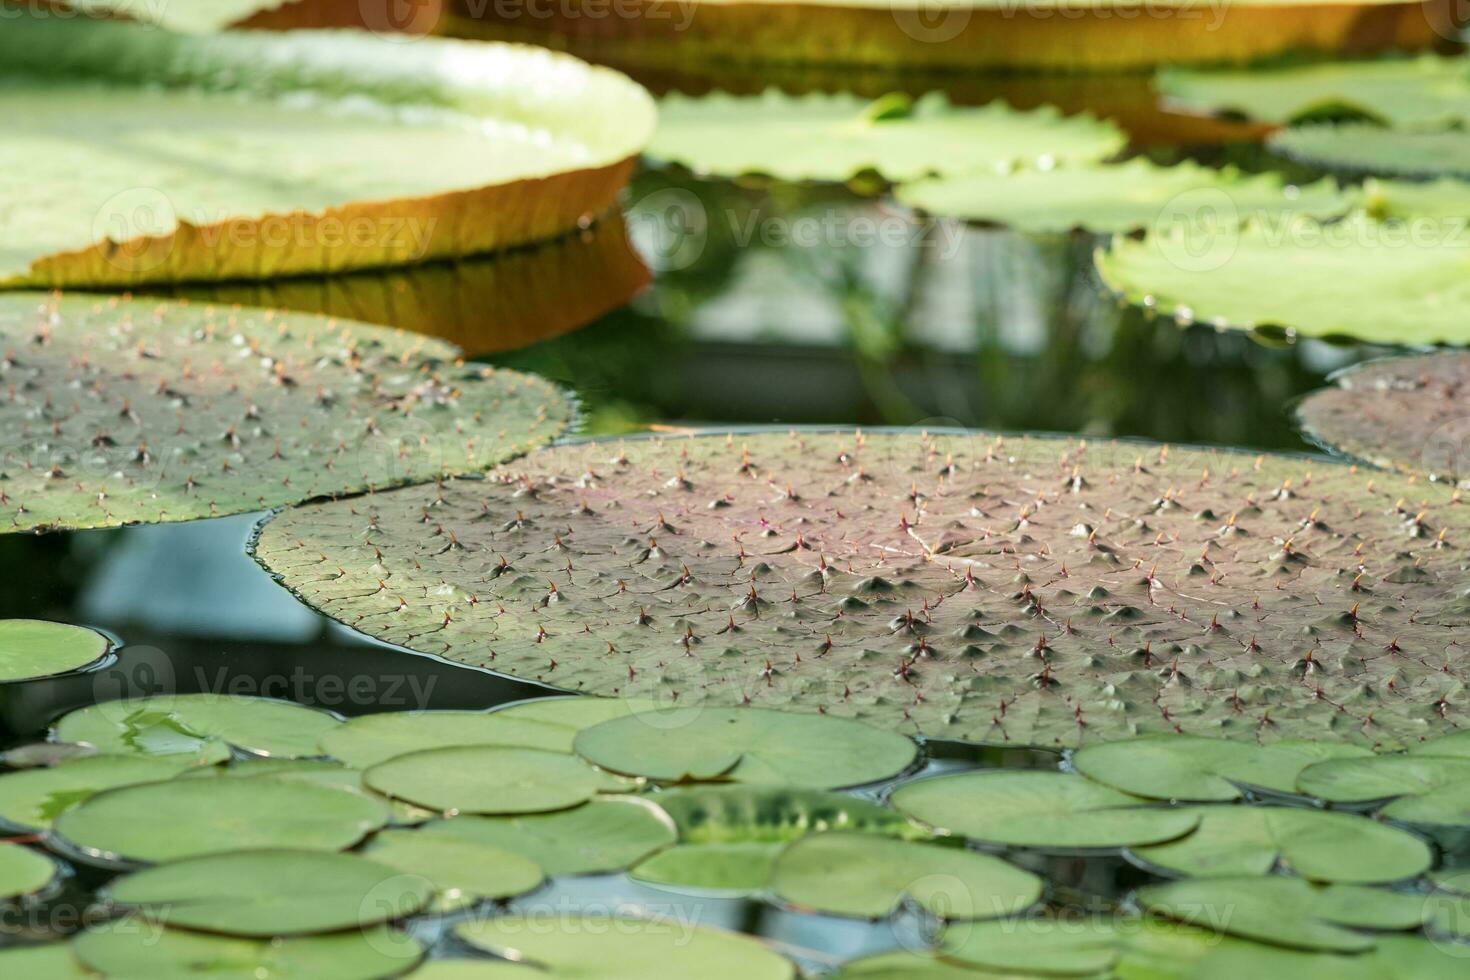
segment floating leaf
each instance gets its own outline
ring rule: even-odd
[[[1470,183],[1449,178],[1420,182],[1396,180],[1381,180],[1369,178],[1352,193],[1357,205],[1378,220],[1428,218],[1452,220],[1463,216],[1470,207]]]
[[[108,755],[98,755],[75,760],[52,767],[31,769],[0,775],[0,820],[18,830],[45,830],[64,813],[101,791],[141,783],[149,783],[168,779],[193,763],[172,758]]]
[[[1141,889],[1137,897],[1144,909],[1213,930],[1286,947],[1333,952],[1363,952],[1374,948],[1375,938],[1348,928],[1406,929],[1420,925],[1425,909],[1421,897],[1350,885],[1313,886],[1300,878],[1259,877],[1189,880]]]
[[[293,849],[243,850],[181,860],[121,877],[107,887],[111,901],[136,911],[142,918],[177,927],[243,937],[297,936],[365,927],[412,914],[426,906],[433,892],[431,880],[414,872],[401,873],[395,865],[352,855]]]
[[[653,126],[655,109],[646,93],[623,76],[548,51],[423,39],[407,45],[363,32],[232,32],[206,37],[183,35],[147,26],[17,11],[0,41],[0,106],[11,132],[0,159],[10,173],[28,165],[33,179],[0,186],[0,203],[11,215],[0,226],[0,285],[66,287],[202,280],[264,279],[398,265],[501,249],[556,236],[611,208]],[[218,166],[220,153],[228,152],[233,166]]]
[[[891,797],[892,804],[902,812],[940,830],[989,843],[1022,847],[1063,849],[1117,847],[1170,840],[1191,832],[1198,823],[1198,816],[1182,810],[1143,806],[1146,801],[1069,774],[1038,771],[997,771],[965,773],[920,780],[902,785]]]
[[[365,769],[398,756],[427,749],[479,745],[543,749],[566,753],[572,751],[571,733],[562,727],[504,715],[500,712],[452,711],[423,711],[419,712],[385,712],[358,717],[324,733],[319,741],[321,751],[354,767]]]
[[[741,97],[719,94],[695,98],[672,94],[661,100],[658,127],[647,153],[653,158],[678,163],[697,171],[730,176],[762,174],[789,181],[844,181],[871,170],[894,182],[914,180],[937,173],[961,174],[1029,167],[1047,168],[1061,162],[1092,162],[1114,155],[1126,145],[1126,137],[1115,125],[1086,116],[1064,117],[1053,108],[1019,112],[998,101],[980,108],[954,107],[938,92],[914,101],[897,94],[871,101],[850,95],[810,94],[792,97],[771,89],[761,96]]]
[[[1460,731],[1430,739],[1408,748],[1409,754],[1451,757],[1470,758],[1470,730],[1460,730]]]
[[[532,813],[563,809],[588,801],[600,787],[598,775],[572,756],[539,750],[485,746],[469,746],[425,750],[399,756],[369,768],[363,775],[367,785],[380,792],[436,811],[490,814]]]
[[[1470,176],[1470,135],[1459,129],[1431,130],[1393,130],[1366,124],[1294,126],[1274,134],[1268,144],[1273,151],[1289,158],[1329,170],[1409,177]]]
[[[1353,803],[1379,801],[1396,797],[1421,795],[1455,783],[1470,782],[1470,758],[1422,756],[1409,754],[1326,760],[1304,769],[1298,778],[1298,786],[1302,792],[1332,803]]]
[[[492,710],[501,720],[510,719],[558,728],[569,752],[578,732],[606,721],[656,710],[659,706],[658,702],[649,699],[577,696],[565,696],[530,699],[511,703]]]
[[[580,732],[575,739],[576,752],[591,762],[609,770],[667,781],[724,779],[739,782],[825,788],[857,785],[893,776],[907,768],[917,756],[917,746],[907,738],[844,719],[795,715],[748,708],[706,708],[687,715],[680,708],[611,720]]]
[[[412,980],[526,980],[531,968],[522,965],[496,960],[474,960],[436,959],[426,963],[409,975]]]
[[[1130,301],[1178,319],[1240,329],[1285,328],[1306,337],[1343,337],[1383,344],[1420,344],[1470,341],[1465,314],[1470,308],[1470,281],[1462,273],[1470,254],[1470,239],[1456,223],[1425,230],[1355,214],[1338,222],[1320,223],[1307,216],[1292,216],[1280,221],[1253,221],[1241,230],[1212,228],[1201,231],[1178,225],[1142,240],[1115,238],[1109,250],[1097,254],[1097,267],[1106,285]]]
[[[13,946],[0,949],[0,975],[24,978],[28,980],[95,980],[96,975],[84,967],[77,961],[68,945],[59,943],[18,947]]]
[[[1215,112],[1226,112],[1272,123],[1293,123],[1323,119],[1357,117],[1400,126],[1442,125],[1470,119],[1470,73],[1466,72],[1464,59],[1423,56],[1417,59],[1342,62],[1267,68],[1212,70],[1166,70],[1158,77],[1158,90],[1176,105]]]
[[[1059,918],[1045,915],[970,924],[944,934],[941,950],[944,959],[968,966],[1004,974],[1034,972],[1056,976],[1091,976],[1105,973],[1121,956],[1121,944],[1113,923],[1101,918]]]
[[[698,977],[702,980],[791,980],[796,974],[791,964],[756,940],[734,933],[685,925],[676,926],[670,921],[590,914],[565,913],[551,918],[544,915],[512,915],[467,922],[454,927],[454,936],[475,947],[510,960],[535,965],[543,975],[560,980],[600,977]]]
[[[0,841],[0,901],[27,895],[43,890],[56,876],[57,868],[54,862],[42,854],[18,844]]]
[[[87,628],[38,620],[9,619],[0,621],[0,683],[18,681],[51,676],[77,670],[97,662],[109,652],[110,642],[104,635]]]
[[[1356,955],[1337,955],[1288,949],[1247,942],[1226,942],[1199,963],[1191,977],[1200,980],[1237,980],[1241,977],[1290,977],[1296,980],[1456,980],[1463,975],[1464,961],[1455,947],[1430,942],[1418,937],[1382,934],[1373,950]]]
[[[437,908],[453,908],[487,899],[507,898],[533,890],[545,880],[542,871],[533,860],[501,848],[444,835],[431,835],[402,830],[379,832],[364,852],[365,856],[410,875],[426,879],[433,884]]]
[[[14,437],[0,464],[7,478],[0,531],[103,526],[220,516],[483,468],[551,439],[567,427],[572,406],[554,386],[518,373],[457,364],[458,349],[430,339],[323,318],[121,299],[20,294],[0,297],[0,344],[17,350],[8,374],[17,396],[0,403],[0,425]],[[93,394],[85,399],[57,395],[79,384]]]
[[[72,943],[73,954],[83,963],[109,977],[157,980],[191,980],[202,975],[218,980],[369,980],[400,975],[422,957],[424,949],[416,940],[386,928],[348,931],[331,935],[262,940],[206,935],[161,927],[136,917],[128,917],[83,931]]]
[[[1080,228],[1095,232],[1126,232],[1145,228],[1166,229],[1177,223],[1218,222],[1237,224],[1253,216],[1299,213],[1328,217],[1346,211],[1346,199],[1328,179],[1302,187],[1290,186],[1277,174],[1244,175],[1233,168],[1216,170],[1185,161],[1166,168],[1139,158],[1117,166],[1077,167],[1009,174],[981,173],[905,184],[897,189],[898,200],[931,214],[1006,225],[1026,232],[1064,232]]]
[[[1297,417],[1306,434],[1325,445],[1382,466],[1453,481],[1470,477],[1470,459],[1463,458],[1470,426],[1464,411],[1464,393],[1470,381],[1470,352],[1443,352],[1435,354],[1370,361],[1334,376],[1336,385],[1312,393],[1298,406]]]
[[[1470,829],[1470,778],[1423,794],[1401,798],[1385,806],[1380,812],[1383,817],[1418,825],[1435,825]]]
[[[1304,768],[1327,759],[1370,757],[1365,748],[1333,742],[1285,741],[1265,746],[1198,737],[1152,736],[1084,747],[1073,756],[1072,765],[1085,776],[1125,792],[1154,799],[1227,802],[1243,797],[1242,787],[1253,787],[1281,793],[1297,793],[1297,778]]]
[[[834,914],[875,919],[886,917],[909,901],[938,918],[964,920],[992,918],[1016,914],[1034,904],[1042,893],[1042,879],[992,856],[946,846],[891,839],[876,835],[837,832],[807,836],[789,845],[776,860],[769,883],[773,894],[796,906]]]
[[[55,832],[72,846],[106,859],[133,862],[162,862],[222,852],[255,848],[294,848],[331,851],[349,848],[389,821],[388,807],[369,797],[337,789],[284,780],[207,780],[187,779],[125,787],[94,795],[56,820]]]
[[[228,758],[231,747],[257,754],[290,758],[320,755],[316,742],[324,733],[342,724],[334,715],[287,701],[206,694],[187,694],[150,697],[100,703],[68,713],[55,724],[52,734],[56,740],[89,744],[108,754],[135,753],[158,756],[189,755],[210,758]]]
[[[435,817],[434,812],[417,807],[405,802],[384,797],[365,786],[362,771],[345,767],[335,761],[319,759],[251,759],[235,760],[223,766],[191,769],[181,774],[179,778],[211,778],[215,777],[270,778],[300,781],[328,787],[333,787],[367,796],[387,806],[391,814],[391,823],[398,825],[418,824]]]
[[[1445,627],[1470,624],[1461,569],[1470,516],[1445,487],[1316,459],[1059,439],[796,432],[576,444],[536,453],[483,479],[287,510],[263,528],[256,555],[310,604],[386,642],[568,689],[655,700],[676,707],[606,724],[669,757],[657,771],[684,776],[690,757],[717,776],[736,761],[733,740],[702,735],[722,727],[727,705],[823,711],[910,733],[1021,745],[1064,745],[1178,731],[1243,740],[1329,739],[1395,745],[1455,730],[1464,648],[1444,645]],[[837,784],[886,776],[903,767],[899,743],[885,764],[843,735],[776,739],[771,725],[754,736],[807,760],[766,781]],[[861,768],[833,771],[833,759],[852,756]]]
[[[946,961],[934,956],[899,951],[867,956],[847,962],[832,976],[834,980],[992,980],[996,975]]]
[[[1269,874],[1278,864],[1305,878],[1324,882],[1377,883],[1412,878],[1427,870],[1434,859],[1430,847],[1417,837],[1358,815],[1305,809],[1240,805],[1191,808],[1184,811],[1199,820],[1198,829],[1178,841],[1133,848],[1134,853],[1149,864],[1189,877],[1228,877]]]
[[[630,867],[649,854],[675,842],[676,831],[662,811],[640,798],[595,799],[572,809],[548,813],[501,817],[462,816],[429,824],[419,831],[420,836],[443,836],[503,849],[533,860],[549,875],[580,875],[615,871]]]

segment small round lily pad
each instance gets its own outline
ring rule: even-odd
[[[271,779],[175,780],[110,790],[93,796],[63,815],[55,822],[55,833],[71,845],[103,858],[135,862],[162,862],[247,848],[290,848],[332,851],[347,849],[387,823],[390,813],[384,804],[361,794],[300,782]]]
[[[98,792],[123,786],[168,780],[193,763],[191,759],[181,761],[176,757],[159,758],[121,755],[96,755],[66,762],[59,765],[0,774],[0,821],[18,830],[43,830],[51,827],[58,817]]]
[[[1434,854],[1426,843],[1413,835],[1359,815],[1300,808],[1235,805],[1193,808],[1177,810],[1199,821],[1198,830],[1176,841],[1132,848],[1135,854],[1150,864],[1178,874],[1193,877],[1229,877],[1270,873],[1278,864],[1293,873],[1315,881],[1355,883],[1389,882],[1416,877],[1431,866]]]
[[[1415,754],[1389,754],[1368,757],[1333,759],[1315,764],[1302,770],[1297,781],[1300,791],[1322,800],[1334,803],[1358,803],[1421,795],[1446,786],[1470,781],[1470,758],[1443,757]]]
[[[433,884],[436,908],[449,909],[471,904],[484,899],[501,899],[525,893],[537,888],[545,878],[542,871],[533,860],[499,847],[445,835],[429,835],[414,831],[396,830],[377,833],[363,853],[366,857],[412,876],[418,876]]]
[[[579,875],[609,872],[631,867],[644,857],[676,842],[676,830],[666,815],[650,802],[635,798],[611,797],[594,799],[574,808],[554,812],[492,817],[460,816],[427,824],[417,832],[423,836],[441,836],[503,849],[535,861],[548,875]]]
[[[491,746],[466,746],[424,750],[396,757],[365,770],[364,783],[381,793],[441,812],[492,814],[534,813],[568,808],[590,800],[602,785],[598,774],[573,756],[540,750]]]
[[[965,920],[1011,916],[1033,905],[1042,894],[1043,880],[996,857],[956,848],[846,832],[809,835],[791,844],[777,858],[769,881],[772,894],[795,906],[834,914],[873,919],[887,917],[909,901],[937,918]]]
[[[125,875],[108,886],[108,896],[119,905],[136,910],[141,917],[176,927],[243,937],[298,936],[365,927],[411,915],[426,906],[434,890],[430,881],[421,875],[360,856],[299,849],[242,850],[186,859]]]
[[[893,776],[907,768],[917,756],[917,746],[909,738],[846,719],[745,708],[709,708],[695,712],[677,728],[659,723],[661,715],[680,715],[680,709],[614,719],[578,733],[575,743],[577,754],[610,771],[667,781],[720,780],[817,788],[832,788],[862,784]]]
[[[1084,776],[1128,793],[1153,799],[1222,802],[1234,801],[1245,795],[1242,787],[1254,787],[1289,794],[1298,792],[1297,778],[1304,768],[1327,759],[1368,757],[1370,753],[1360,746],[1334,741],[1285,741],[1262,746],[1230,740],[1168,735],[1089,745],[1076,752],[1071,763]]]
[[[560,752],[571,752],[571,734],[562,727],[496,712],[456,711],[423,711],[419,712],[385,712],[358,717],[323,733],[319,741],[321,751],[353,767],[365,769],[397,756],[428,749],[458,746],[487,745],[542,749]]]
[[[108,653],[111,645],[107,637],[93,630],[78,626],[38,620],[10,619],[0,621],[0,683],[19,681],[56,675],[83,668],[97,662]]]
[[[456,925],[453,935],[472,946],[513,961],[535,964],[552,976],[581,977],[697,977],[701,980],[792,980],[796,974],[792,964],[754,938],[730,932],[651,919],[572,913],[550,917],[509,915]]]
[[[62,717],[53,728],[53,737],[61,741],[87,743],[106,753],[137,753],[149,755],[195,755],[203,758],[223,760],[231,747],[262,755],[294,758],[321,755],[317,742],[325,732],[342,724],[338,718],[328,712],[281,700],[208,694],[181,694],[105,702],[79,709]]]
[[[400,975],[421,959],[425,950],[417,940],[385,927],[346,931],[337,934],[273,939],[255,939],[210,935],[164,927],[135,915],[88,929],[71,942],[76,959],[105,976],[154,980],[189,980],[207,975],[212,980],[373,980]]]
[[[1040,771],[997,771],[928,778],[905,784],[892,794],[891,803],[900,811],[941,831],[995,844],[1035,848],[1107,848],[1167,841],[1186,835],[1198,825],[1199,817],[1184,810],[1147,806],[1147,801],[1074,775]]]
[[[51,859],[36,851],[18,844],[0,841],[0,900],[28,895],[42,890],[57,876],[57,866]]]

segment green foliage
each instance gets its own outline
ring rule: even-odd
[[[107,637],[95,631],[81,627],[46,621],[9,619],[0,621],[0,683],[40,678],[76,670],[97,662],[106,655],[111,645]]]

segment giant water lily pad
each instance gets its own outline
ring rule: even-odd
[[[1298,778],[1298,786],[1302,792],[1332,803],[1363,803],[1399,797],[1420,795],[1448,786],[1470,781],[1470,758],[1442,757],[1414,754],[1397,754],[1358,758],[1334,759],[1315,764],[1303,770]]]
[[[1338,124],[1295,127],[1281,131],[1271,137],[1268,144],[1273,151],[1296,160],[1331,170],[1411,177],[1470,176],[1470,135],[1459,129],[1429,130],[1392,130],[1369,124]]]
[[[349,848],[388,822],[389,812],[385,804],[363,795],[332,788],[284,780],[178,780],[125,787],[98,794],[60,816],[54,832],[72,846],[103,858],[136,862],[161,862],[248,848],[296,848],[331,851]]]
[[[9,174],[29,166],[31,179],[0,182],[0,286],[67,286],[265,278],[388,266],[500,249],[558,235],[611,207],[652,127],[655,109],[645,92],[622,76],[548,51],[425,39],[406,45],[363,32],[232,32],[203,38],[138,25],[16,11],[0,41],[0,107],[11,129],[0,159]]]
[[[418,833],[424,837],[441,836],[506,850],[535,861],[548,875],[580,875],[615,871],[630,867],[649,854],[676,842],[676,830],[666,815],[651,803],[641,799],[615,797],[591,800],[580,806],[556,812],[495,817],[461,816],[425,825]]]
[[[936,777],[904,784],[891,797],[892,804],[904,813],[942,831],[985,842],[1022,847],[1067,849],[1117,847],[1171,840],[1191,832],[1199,822],[1198,815],[1182,810],[1145,806],[1147,801],[1070,774],[1036,771],[992,771]]]
[[[342,724],[334,715],[290,702],[269,699],[205,694],[166,695],[100,703],[65,714],[53,727],[52,735],[57,741],[90,744],[106,754],[133,753],[156,756],[193,756],[205,759],[227,759],[233,747],[257,754],[290,758],[320,755],[317,743],[322,734]]]
[[[49,828],[58,817],[98,792],[123,786],[167,780],[191,764],[193,760],[116,755],[98,755],[70,761],[54,766],[0,774],[0,822],[20,830],[41,830]]]
[[[506,898],[533,890],[545,880],[542,871],[534,861],[505,849],[454,837],[399,830],[382,832],[376,835],[364,853],[373,860],[397,869],[407,875],[420,877],[432,883],[437,908],[454,908],[486,899]]]
[[[93,630],[73,625],[37,620],[10,619],[0,621],[0,683],[46,677],[79,669],[95,663],[106,655],[111,645],[107,637]]]
[[[1415,836],[1358,815],[1297,808],[1246,806],[1215,806],[1182,810],[1199,820],[1198,829],[1178,840],[1133,849],[1134,853],[1148,864],[1189,877],[1230,877],[1268,873],[1278,866],[1315,881],[1358,883],[1388,882],[1415,877],[1430,868],[1434,855],[1427,844]]]
[[[182,860],[122,877],[107,887],[112,902],[136,910],[141,917],[171,926],[244,937],[306,935],[365,927],[411,915],[425,906],[434,891],[429,879],[417,873],[401,871],[395,866],[353,855],[284,849],[276,850],[243,850]]]
[[[432,810],[478,814],[513,814],[552,811],[577,805],[591,799],[602,785],[598,774],[570,755],[539,750],[493,746],[459,746],[408,753],[377,764],[364,772],[364,783],[382,793]]]
[[[883,918],[909,902],[940,919],[970,920],[1011,916],[1033,905],[1042,894],[1042,879],[993,856],[951,847],[845,832],[809,835],[789,845],[774,862],[769,885],[773,894],[794,906],[835,914],[873,919]]]
[[[1327,217],[1346,211],[1346,201],[1333,182],[1325,180],[1301,187],[1289,185],[1277,174],[1244,175],[1232,168],[1217,170],[1186,161],[1166,168],[1139,158],[1117,166],[1072,167],[1009,174],[981,173],[916,182],[898,187],[897,199],[931,214],[1001,224],[1029,232],[1064,232],[1079,228],[1095,232],[1126,232],[1143,228],[1166,229],[1177,223],[1215,222],[1240,223],[1252,217],[1298,213]]]
[[[250,939],[209,935],[162,927],[138,917],[128,917],[88,929],[77,936],[70,947],[79,961],[106,976],[135,980],[190,980],[205,974],[213,980],[371,980],[400,975],[420,959],[425,951],[418,941],[385,927],[355,930],[330,935],[269,939]]]
[[[895,94],[872,102],[852,95],[811,94],[791,97],[772,90],[760,96],[740,97],[718,94],[697,98],[673,94],[662,100],[657,131],[647,153],[654,158],[679,163],[697,171],[730,176],[761,174],[785,180],[843,181],[870,170],[893,182],[919,179],[936,173],[955,174],[1052,166],[1062,162],[1093,162],[1121,151],[1127,139],[1115,125],[1086,116],[1066,118],[1053,108],[1019,112],[998,101],[981,108],[953,107],[937,92],[916,101]]]
[[[0,841],[0,901],[34,893],[44,889],[57,875],[57,866],[53,861],[38,852],[17,844]]]
[[[1267,122],[1292,123],[1327,118],[1358,117],[1405,127],[1452,123],[1470,119],[1470,77],[1463,58],[1423,57],[1416,59],[1344,62],[1267,68],[1216,70],[1170,70],[1162,73],[1157,83],[1162,94],[1177,105],[1199,110],[1234,113]]]
[[[1192,880],[1141,889],[1137,899],[1146,910],[1220,932],[1292,948],[1330,952],[1363,952],[1374,948],[1376,939],[1354,928],[1403,929],[1418,927],[1425,913],[1422,897],[1351,885],[1314,886],[1301,879],[1282,877],[1250,877]]]
[[[1307,767],[1328,759],[1370,757],[1367,749],[1338,742],[1295,740],[1263,746],[1194,737],[1152,736],[1085,747],[1073,756],[1073,767],[1088,778],[1138,796],[1163,800],[1232,801],[1245,796],[1245,786],[1288,794],[1296,793],[1298,775]]]
[[[512,915],[474,921],[455,926],[454,935],[473,946],[536,969],[535,975],[562,980],[633,980],[644,977],[698,977],[702,980],[789,980],[796,975],[791,963],[751,937],[686,924],[678,925],[667,919],[647,919],[591,914],[563,913],[559,915]]]
[[[1298,738],[1395,743],[1453,731],[1463,700],[1455,676],[1464,648],[1445,644],[1454,626],[1470,623],[1460,564],[1470,538],[1470,515],[1447,488],[1316,459],[975,433],[931,436],[798,433],[574,444],[533,455],[483,481],[463,481],[290,510],[264,527],[256,555],[314,606],[384,641],[573,690],[656,700],[673,707],[608,724],[660,754],[659,774],[687,775],[690,758],[716,776],[736,762],[733,747],[703,738],[729,705],[820,711],[945,738],[1051,745],[1174,732],[1264,741]],[[843,739],[784,740],[785,721],[756,734],[787,759],[822,753],[786,772],[804,785],[876,778],[902,767],[898,745],[884,766]],[[861,768],[829,773],[825,767],[851,754]]]
[[[1242,228],[1175,226],[1138,240],[1119,237],[1096,257],[1103,283],[1129,301],[1185,321],[1244,329],[1284,329],[1304,336],[1349,338],[1384,344],[1420,344],[1470,341],[1465,315],[1470,309],[1470,278],[1463,273],[1470,260],[1470,238],[1461,222],[1441,222],[1426,228],[1414,222],[1378,221],[1359,213],[1337,222],[1322,223],[1306,215],[1254,220]]]
[[[13,437],[1,458],[0,531],[115,525],[220,516],[483,468],[551,439],[567,427],[572,406],[555,387],[521,374],[460,364],[456,348],[426,338],[324,318],[122,299],[21,293],[0,298],[0,347],[5,347],[12,397],[0,403],[0,423]]]
[[[423,711],[419,712],[387,712],[362,716],[323,733],[319,743],[321,751],[354,767],[367,768],[400,755],[427,749],[475,745],[493,745],[570,752],[572,744],[571,734],[562,727],[514,717],[498,712],[454,711]]]
[[[1470,477],[1470,421],[1464,410],[1466,392],[1470,392],[1470,353],[1448,351],[1440,353],[1367,362],[1335,376],[1336,385],[1311,393],[1299,406],[1296,414],[1305,432],[1321,443],[1378,465],[1453,481]]]

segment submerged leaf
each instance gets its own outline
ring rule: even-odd
[[[94,664],[107,654],[111,645],[107,637],[93,630],[78,626],[37,620],[9,619],[0,621],[0,683],[47,677],[72,671]]]

